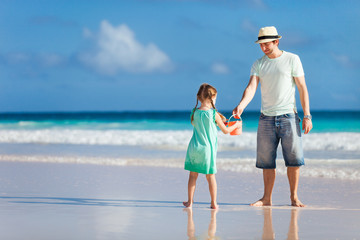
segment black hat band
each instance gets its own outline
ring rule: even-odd
[[[279,38],[279,35],[274,35],[272,36],[264,36],[258,37],[258,40],[269,39]]]

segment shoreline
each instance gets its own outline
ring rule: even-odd
[[[31,154],[27,155],[13,154],[0,154],[0,162],[12,162],[45,163],[68,164],[89,164],[101,166],[147,167],[172,168],[183,169],[184,161],[180,156],[183,152],[178,153],[174,155],[170,153],[164,153],[159,151],[151,156],[152,149],[150,152],[139,152],[139,156],[135,157],[129,157],[125,155],[120,157],[111,155],[107,156],[93,156],[92,152],[82,155],[66,154],[64,151],[62,157],[57,154]],[[324,179],[330,179],[360,181],[360,159],[306,159],[305,161],[305,165],[301,167],[301,176],[306,177]],[[255,167],[255,157],[234,157],[234,155],[219,154],[217,161],[217,166],[218,170],[237,173],[237,174],[252,173],[257,173],[262,170]],[[280,153],[277,162],[277,174],[282,176],[286,175],[286,168]]]

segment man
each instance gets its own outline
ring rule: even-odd
[[[233,114],[241,115],[246,107],[253,98],[260,81],[261,89],[261,115],[259,121],[257,136],[257,152],[256,167],[263,169],[264,191],[264,196],[250,206],[268,206],[272,205],[272,192],[275,180],[276,172],[276,154],[278,145],[281,139],[281,144],[287,172],[290,188],[291,206],[302,207],[306,206],[299,199],[297,194],[300,166],[304,165],[304,161],[300,125],[300,119],[297,113],[295,98],[295,84],[299,92],[301,103],[304,114],[302,125],[305,135],[312,129],[312,122],[310,112],[308,91],[306,86],[303,68],[300,59],[297,55],[278,49],[280,36],[279,36],[275,27],[265,27],[260,29],[257,42],[265,55],[254,63],[252,67],[250,79],[239,104],[233,111]]]

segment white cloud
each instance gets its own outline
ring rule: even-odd
[[[101,22],[100,31],[95,37],[97,47],[95,51],[84,53],[79,56],[81,61],[97,69],[101,73],[109,75],[114,75],[120,70],[137,73],[140,72],[148,72],[159,71],[164,72],[171,71],[172,65],[171,61],[167,55],[154,44],[150,43],[146,46],[143,45],[136,40],[134,32],[126,25],[122,24],[118,26],[113,26],[107,21],[105,20]],[[87,37],[94,36],[88,29],[85,29],[83,34]]]
[[[52,66],[56,66],[61,64],[65,61],[64,58],[56,54],[42,54],[38,57],[39,59],[39,61],[42,65],[50,67]]]
[[[307,46],[313,43],[313,41],[306,33],[302,32],[287,31],[283,31],[278,33],[280,34],[278,35],[282,35],[281,44],[288,47],[299,46]]]
[[[266,8],[267,7],[263,0],[253,0],[253,2],[257,7],[262,8]]]
[[[93,37],[93,34],[88,28],[84,28],[83,31],[83,35],[85,38],[89,38]]]
[[[214,63],[211,67],[212,72],[218,74],[227,74],[229,73],[229,69],[225,64],[221,63]]]
[[[266,3],[262,0],[248,0],[249,3],[254,7],[258,9],[267,9],[268,7]]]
[[[354,65],[349,56],[341,54],[337,54],[333,53],[332,54],[333,59],[341,65],[345,67],[351,68]]]
[[[22,65],[24,64],[34,66],[52,67],[60,65],[66,61],[67,60],[63,57],[59,55],[52,53],[47,53],[31,54],[18,52],[16,53],[9,53],[5,55],[5,59],[8,64],[15,65]]]
[[[10,53],[5,56],[6,59],[8,63],[13,64],[17,64],[26,62],[30,60],[31,58],[31,56],[29,54],[17,52],[18,53]]]
[[[254,23],[247,19],[243,20],[243,21],[241,25],[242,29],[246,31],[251,33],[255,33],[257,34],[259,29],[258,28]]]

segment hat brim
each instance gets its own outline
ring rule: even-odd
[[[276,38],[262,39],[254,42],[257,43],[259,43],[257,44],[269,42],[283,38],[281,37],[283,36],[279,36]]]

